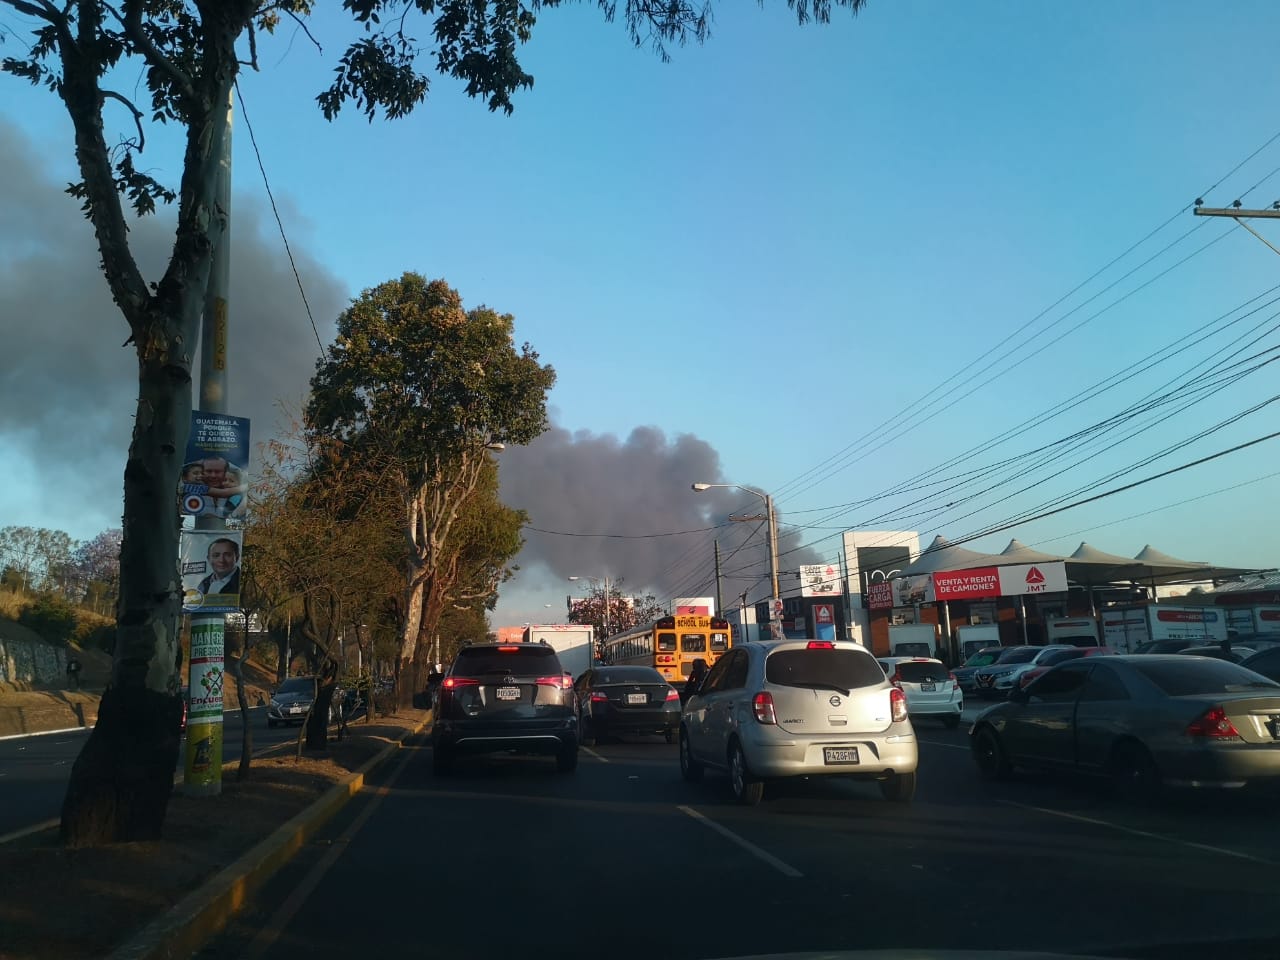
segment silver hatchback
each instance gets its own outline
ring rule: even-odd
[[[886,799],[908,803],[915,794],[918,754],[904,692],[891,684],[871,652],[851,642],[791,640],[737,645],[719,659],[683,709],[679,734],[681,771],[687,781],[698,781],[707,767],[728,773],[734,799],[749,806],[761,800],[764,781],[789,777],[832,776],[877,780]]]

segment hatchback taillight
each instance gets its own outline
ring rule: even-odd
[[[1216,705],[1207,711],[1188,726],[1185,731],[1188,736],[1204,737],[1214,739],[1221,739],[1240,738],[1239,733],[1221,705]]]
[[[752,702],[755,719],[762,724],[777,724],[774,701],[771,694],[766,691],[755,694]]]
[[[904,692],[899,687],[894,687],[890,691],[891,715],[892,722],[901,722],[907,720],[908,715],[906,697]]]
[[[949,672],[949,678],[953,685],[953,691],[958,691],[960,688],[960,686],[954,672]]]

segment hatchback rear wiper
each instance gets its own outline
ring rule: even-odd
[[[830,683],[815,682],[813,683],[783,683],[783,685],[799,688],[817,690],[829,690],[847,695],[851,692],[846,688]]]

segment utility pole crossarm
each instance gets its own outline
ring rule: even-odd
[[[1194,215],[1199,216],[1243,218],[1280,219],[1280,209],[1275,208],[1259,209],[1229,208],[1210,208],[1202,206],[1196,206],[1193,211]]]

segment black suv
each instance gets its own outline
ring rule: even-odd
[[[577,767],[578,719],[572,678],[566,674],[553,648],[544,643],[478,644],[461,649],[440,686],[432,727],[433,767],[435,774],[448,774],[459,754],[511,751],[555,756],[559,772],[571,772]]]

